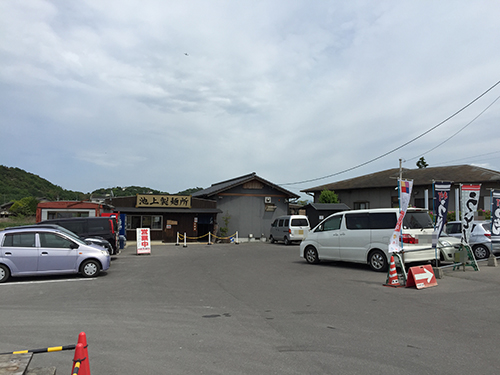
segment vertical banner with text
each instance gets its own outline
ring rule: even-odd
[[[492,221],[491,228],[491,238],[492,242],[496,243],[500,242],[500,190],[492,190],[492,198],[491,217]]]
[[[390,253],[394,252],[398,252],[402,250],[401,245],[401,232],[403,220],[410,201],[411,193],[412,189],[413,181],[403,180],[399,180],[400,193],[400,210],[396,226],[390,241],[388,251]]]
[[[481,185],[465,185],[461,184],[461,203],[462,225],[462,233],[461,240],[463,244],[469,245],[469,240],[472,229],[473,222],[474,218],[474,214],[477,210],[478,205],[480,196],[480,191]]]
[[[150,228],[138,228],[136,229],[137,247],[137,254],[151,254]]]
[[[433,234],[432,239],[432,247],[436,248],[439,237],[441,234],[445,223],[446,223],[448,208],[449,198],[452,182],[434,182],[434,203],[435,225]]]

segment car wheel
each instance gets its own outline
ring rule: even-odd
[[[2,264],[0,264],[0,283],[6,282],[10,276],[10,271],[8,267]]]
[[[387,259],[385,255],[382,251],[378,250],[373,250],[369,255],[368,261],[369,265],[373,271],[382,272],[387,271],[388,267],[388,264]]]
[[[284,244],[288,246],[288,244],[289,246],[291,242],[290,241],[286,235],[284,238]]]
[[[83,262],[81,266],[81,272],[83,276],[88,278],[97,276],[99,273],[101,268],[99,263],[95,260],[88,260],[84,262]]]
[[[272,236],[271,234],[270,239],[270,243],[273,244],[275,243],[275,240]]]
[[[476,260],[485,259],[489,257],[489,251],[487,247],[483,245],[477,245],[473,247],[474,257],[475,255]]]
[[[304,257],[308,263],[313,264],[319,263],[320,260],[319,259],[317,251],[314,247],[311,246],[307,246],[304,252]]]

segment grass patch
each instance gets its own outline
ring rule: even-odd
[[[18,217],[1,218],[0,221],[0,230],[3,229],[11,227],[26,225],[31,225],[35,224],[36,220],[34,216],[30,217],[29,215],[28,217],[22,216],[16,216]]]

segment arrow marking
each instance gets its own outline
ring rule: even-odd
[[[433,276],[434,276],[432,272],[431,272],[425,268],[424,269],[424,273],[420,273],[415,275],[415,280],[420,280],[427,279],[427,283],[430,283],[431,280]]]

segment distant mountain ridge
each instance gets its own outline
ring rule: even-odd
[[[45,198],[48,200],[86,200],[90,198],[90,195],[111,196],[133,196],[137,194],[168,194],[168,193],[146,187],[135,186],[123,187],[102,188],[95,190],[90,194],[77,191],[67,190],[60,187],[39,176],[16,167],[7,167],[0,164],[0,204],[19,200],[26,197]],[[178,195],[188,195],[203,188],[191,188],[178,193]]]
[[[61,187],[53,184],[45,179],[16,167],[7,167],[0,164],[0,198],[2,203],[18,200],[27,197],[45,198],[51,200],[79,200],[84,199],[85,195],[84,193],[64,189]]]

